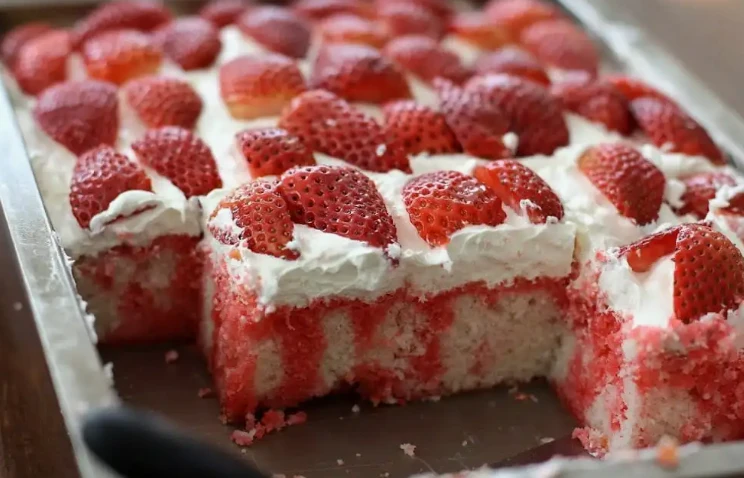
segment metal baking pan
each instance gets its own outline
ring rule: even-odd
[[[0,89],[0,162],[0,266],[2,270],[0,293],[0,471],[14,478],[49,476],[95,478],[112,476],[84,449],[79,433],[81,418],[90,409],[124,402],[154,410],[209,441],[240,454],[229,438],[232,429],[219,422],[217,401],[197,398],[199,388],[210,386],[210,378],[194,346],[175,344],[97,350],[93,345],[65,256],[48,222],[6,90]],[[564,477],[605,476],[731,476],[744,473],[744,443],[732,443],[702,447],[692,445],[682,449],[678,468],[670,471],[656,465],[653,451],[632,454],[629,459],[609,462],[590,459],[569,436],[577,423],[562,408],[546,383],[538,381],[514,389],[504,388],[460,395],[437,402],[412,403],[406,406],[373,408],[361,402],[361,413],[354,413],[355,397],[334,397],[307,404],[308,422],[273,435],[242,451],[245,458],[272,472],[311,478],[352,476],[361,478],[402,477],[421,472],[448,472],[483,466],[515,466],[544,460],[555,454],[584,457],[554,460],[547,468],[522,468],[524,476],[555,471]],[[608,65],[632,71],[672,92],[713,134],[738,165],[744,166],[744,122],[641,29],[633,28],[648,3],[668,4],[671,0],[648,2],[641,0],[559,0],[605,47]],[[35,3],[26,1],[24,9],[6,12],[1,21],[16,22],[46,13],[62,21],[71,18],[67,9],[34,10]],[[407,457],[399,447],[406,442],[416,446],[416,457]],[[180,360],[165,364],[164,352],[176,348]],[[102,366],[113,362],[114,389]]]

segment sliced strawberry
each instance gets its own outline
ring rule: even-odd
[[[505,159],[491,162],[486,165],[476,167],[473,173],[476,179],[489,186],[505,204],[515,211],[524,211],[532,223],[537,224],[546,223],[550,216],[560,220],[564,214],[563,206],[558,196],[547,183],[532,170],[516,160]]]
[[[399,0],[374,0],[374,4],[378,12],[384,11],[392,5],[409,4],[417,6],[425,9],[443,21],[447,20],[453,15],[453,10],[450,4],[449,0],[407,0],[403,1]]]
[[[445,28],[441,20],[434,14],[426,8],[414,3],[400,2],[392,2],[380,7],[378,11],[378,16],[390,38],[395,38],[405,35],[420,35],[427,36],[434,39],[439,39],[443,36]]]
[[[383,128],[372,119],[332,93],[322,90],[312,90],[295,97],[283,112],[278,126],[297,136],[312,150],[342,159],[356,166],[366,170],[382,172],[397,168],[403,171],[410,171],[408,159],[404,152],[398,145],[386,143]]]
[[[545,21],[557,19],[562,17],[558,9],[548,3],[537,0],[491,0],[485,8],[484,13],[485,17],[491,22],[509,31],[517,39],[522,31],[534,24]]]
[[[512,42],[513,38],[508,30],[496,25],[480,12],[463,12],[457,14],[450,20],[449,31],[457,37],[484,50],[497,50]]]
[[[221,201],[211,216],[208,227],[212,235],[220,242],[230,245],[236,245],[244,242],[251,251],[261,254],[266,254],[285,259],[292,260],[299,258],[299,253],[286,247],[293,237],[294,225],[291,219],[287,203],[280,193],[278,180],[258,180],[244,184],[233,191]],[[228,210],[234,224],[227,226],[221,223],[219,216],[223,210]],[[236,235],[235,227],[241,231]]]
[[[250,9],[239,17],[237,23],[241,31],[271,51],[295,58],[304,58],[310,45],[311,35],[311,27],[304,19],[288,9],[272,6],[263,6]]]
[[[597,81],[580,79],[562,81],[552,86],[551,94],[561,102],[565,108],[578,114],[594,122],[603,124],[607,129],[612,130],[624,135],[628,135],[634,130],[634,123],[630,112],[628,103],[624,96],[611,84],[601,80]]]
[[[280,175],[289,169],[296,166],[307,166],[316,164],[313,154],[299,138],[280,128],[266,128],[262,129],[249,129],[235,135],[238,148],[248,162],[251,176],[255,178],[270,175]]]
[[[178,64],[185,70],[191,70],[209,67],[214,63],[222,48],[222,43],[217,29],[211,22],[199,17],[183,17],[169,23],[157,31],[155,37],[158,44],[169,58]]]
[[[708,214],[710,200],[715,197],[719,189],[725,186],[736,186],[736,180],[730,175],[724,172],[707,172],[690,176],[684,179],[685,191],[681,198],[682,206],[677,211],[678,214],[693,214],[699,219],[703,219]]]
[[[620,250],[621,255],[626,255],[629,266],[636,272],[648,271],[661,258],[671,254],[674,264],[673,301],[675,318],[684,323],[690,323],[710,313],[720,313],[737,308],[744,299],[744,258],[738,248],[721,233],[703,224],[684,224],[666,230],[643,239]]]
[[[445,245],[449,242],[449,235],[469,225],[481,225],[496,226],[504,222],[506,215],[503,210],[501,201],[491,189],[474,178],[455,171],[436,171],[413,178],[405,186],[402,192],[404,202],[411,221],[422,239],[434,247]]]
[[[372,180],[358,170],[348,167],[319,165],[293,168],[283,174],[280,179],[280,191],[289,206],[290,216],[295,223],[302,224],[321,231],[364,242],[374,247],[384,248],[397,242],[397,231],[392,218],[388,212],[383,199]]]
[[[520,38],[522,45],[534,54],[536,58],[545,64],[564,70],[575,70],[586,71],[593,75],[597,73],[599,66],[599,54],[593,42],[585,32],[568,21],[557,20],[535,24],[524,31]]]
[[[693,119],[676,106],[665,101],[649,97],[644,97],[630,102],[631,111],[636,121],[642,130],[652,143],[661,148],[669,148],[670,151],[694,156],[704,156],[715,164],[724,165],[726,161],[721,151],[716,145],[705,130]]]
[[[384,54],[407,70],[426,82],[430,82],[438,77],[444,78],[457,84],[461,84],[472,75],[472,71],[463,65],[459,57],[453,52],[442,47],[434,40],[428,37],[420,35],[410,35],[392,39],[384,49]]]
[[[459,152],[460,148],[456,138],[442,114],[428,107],[409,100],[404,100],[390,103],[384,107],[385,125],[385,133],[389,143],[399,143],[408,154],[417,154],[425,152],[431,154],[442,154]]]
[[[650,97],[675,103],[669,97],[655,88],[638,79],[633,78],[620,74],[612,74],[603,76],[603,80],[611,84],[630,101],[644,97]]]
[[[355,15],[342,13],[331,16],[327,18],[320,24],[319,28],[321,36],[324,42],[333,43],[355,43],[362,44],[381,49],[388,40],[388,37],[384,29],[378,24],[370,20]]]
[[[578,158],[578,168],[589,180],[616,208],[620,214],[633,220],[641,226],[657,220],[664,194],[665,180],[662,172],[632,147],[622,144],[601,144],[589,148]]]
[[[487,159],[498,159],[512,157],[512,151],[503,143],[503,136],[509,132],[509,120],[496,108],[477,94],[469,93],[451,83],[441,79],[435,79],[434,84],[437,89],[440,100],[440,109],[447,123],[454,133],[459,143],[465,152],[474,156]]]
[[[314,20],[322,20],[338,14],[348,14],[356,16],[370,17],[374,17],[374,11],[371,5],[363,1],[353,0],[297,0],[292,3],[293,10],[301,15]]]
[[[88,228],[91,220],[94,216],[106,210],[112,201],[121,194],[127,191],[135,190],[152,191],[151,181],[142,168],[124,155],[117,152],[110,146],[101,146],[88,151],[79,158],[74,167],[70,189],[70,203],[74,217],[82,228]]]
[[[499,50],[486,53],[479,57],[476,62],[475,67],[477,74],[502,73],[527,79],[544,86],[548,86],[552,83],[545,70],[539,62],[531,55],[525,51],[514,47],[506,47]]]
[[[190,84],[184,81],[172,78],[152,76],[132,80],[124,88],[124,94],[129,105],[137,114],[140,120],[147,126],[151,128],[157,128],[163,126],[178,126],[189,129],[193,129],[201,113],[203,104],[200,97]]]
[[[130,79],[155,73],[160,67],[162,60],[162,51],[148,35],[134,30],[117,30],[102,33],[85,42],[82,47],[83,59],[89,76],[117,84],[122,84]]]
[[[74,30],[74,46],[79,46],[89,39],[105,31],[127,29],[149,32],[171,20],[171,15],[165,7],[155,2],[150,1],[124,0],[118,0],[104,3],[92,12],[84,19],[76,24]]]
[[[69,35],[66,31],[52,30],[27,41],[20,49],[16,58],[13,70],[13,74],[21,89],[27,94],[36,95],[52,85],[65,81],[67,74],[67,59],[71,52]]]
[[[93,80],[66,82],[48,88],[40,95],[33,112],[37,125],[54,140],[64,146],[74,154],[79,155],[99,145],[114,145],[118,132],[118,103],[116,89],[112,84]]]
[[[221,95],[232,116],[238,119],[251,119],[259,117],[274,116],[280,113],[290,100],[306,90],[305,81],[296,63],[289,58],[276,54],[266,54],[259,56],[243,56],[235,59],[223,65],[220,69],[219,74]]]
[[[134,142],[132,147],[140,161],[168,179],[188,197],[206,194],[223,185],[218,174],[215,160],[208,146],[190,131],[181,127],[168,126],[148,131],[144,137]]]
[[[210,22],[215,26],[219,28],[235,23],[238,17],[248,9],[251,4],[249,0],[212,0],[199,10],[199,16],[204,19]]]
[[[310,82],[312,87],[327,90],[345,99],[352,101],[374,103],[382,103],[396,99],[409,98],[411,94],[406,78],[400,69],[388,59],[382,56],[378,50],[363,45],[349,44],[327,44],[322,46],[316,58]]]
[[[11,69],[14,65],[16,59],[21,48],[29,41],[52,30],[51,26],[42,22],[33,22],[24,24],[13,29],[3,36],[2,43],[0,47],[0,51],[3,63]]]
[[[513,76],[498,74],[473,77],[465,86],[466,91],[479,95],[490,103],[492,107],[502,112],[510,122],[510,129],[519,136],[518,156],[528,156],[538,154],[552,154],[555,149],[568,144],[569,135],[560,104],[552,97],[546,89],[531,81]]]

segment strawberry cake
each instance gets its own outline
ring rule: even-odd
[[[536,0],[492,0],[482,12],[466,11],[439,0],[296,0],[290,7],[258,6],[225,0],[208,3],[197,15],[175,18],[162,6],[137,0],[104,3],[67,31],[37,22],[16,28],[2,40],[3,75],[13,100],[45,205],[102,343],[190,339],[199,341],[213,374],[226,420],[251,425],[268,410],[295,407],[312,398],[350,389],[375,403],[401,403],[546,376],[582,426],[575,434],[594,453],[650,446],[667,434],[684,441],[744,438],[743,334],[744,266],[744,182],[706,132],[673,98],[640,80],[605,72],[591,39],[556,7]]]

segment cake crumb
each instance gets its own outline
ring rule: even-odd
[[[338,459],[336,460],[337,464],[337,465],[341,466],[344,465],[344,460],[342,459]]]
[[[466,440],[464,440],[461,445],[462,447],[466,447],[468,445],[468,441]]]
[[[389,472],[385,472],[380,474],[380,477],[385,478],[389,477],[390,476]]]
[[[356,453],[356,457],[359,458],[362,456],[361,453]]]
[[[175,362],[179,359],[179,355],[178,351],[172,349],[172,350],[167,351],[165,354],[165,360],[166,364],[171,364]]]
[[[405,443],[400,445],[400,449],[403,450],[406,455],[410,457],[414,457],[415,455],[416,446],[412,444],[408,443]]]
[[[675,439],[667,436],[664,436],[659,442],[656,449],[656,461],[662,468],[672,469],[676,468],[679,464],[678,444]]]
[[[303,411],[300,411],[290,415],[287,419],[287,424],[288,426],[304,424],[308,418],[307,413]]]
[[[204,398],[208,398],[214,396],[214,393],[212,389],[208,387],[204,387],[199,389],[197,394],[199,398],[204,399]]]
[[[546,444],[555,441],[555,439],[551,437],[544,437],[539,440],[541,444]]]
[[[15,302],[14,301],[13,306],[14,311],[21,311],[23,308],[23,304],[20,302]]]
[[[352,413],[356,414],[360,413],[361,410],[359,405],[355,404],[356,405],[353,405],[351,409]]]
[[[240,251],[236,249],[232,249],[229,253],[228,256],[235,260],[240,260],[242,259]]]
[[[231,435],[231,440],[237,445],[241,447],[246,447],[252,445],[254,441],[256,434],[255,429],[250,431],[238,430],[234,430]]]

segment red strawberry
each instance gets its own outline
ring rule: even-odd
[[[564,214],[562,203],[556,194],[546,182],[528,167],[515,160],[504,159],[491,162],[486,165],[476,167],[473,173],[475,178],[491,188],[500,199],[508,206],[515,211],[525,211],[531,222],[537,224],[546,223],[549,216],[561,220]]]
[[[381,103],[402,98],[409,98],[411,94],[407,81],[401,70],[389,60],[381,55],[378,50],[363,45],[347,44],[326,44],[321,47],[313,67],[310,83],[313,88],[325,89],[347,100],[372,103]]]
[[[188,197],[206,194],[223,185],[218,174],[215,160],[208,146],[190,131],[181,127],[168,126],[148,131],[144,137],[134,142],[132,147],[140,161],[168,179]]]
[[[364,242],[374,247],[384,248],[397,242],[397,232],[392,218],[388,212],[383,199],[372,180],[358,170],[348,167],[319,165],[294,168],[287,171],[280,177],[280,191],[289,206],[290,216],[295,223],[303,224],[321,231]]]
[[[127,29],[131,29],[146,32],[151,31],[170,20],[171,16],[165,7],[155,2],[130,0],[118,0],[104,3],[92,12],[84,19],[76,24],[74,30],[74,43],[76,47],[93,37],[105,31]]]
[[[312,90],[295,97],[283,112],[278,126],[297,136],[312,150],[342,159],[358,167],[371,171],[383,172],[398,168],[403,171],[410,171],[408,159],[404,151],[396,144],[387,144],[383,130],[375,121],[340,98],[325,90]]]
[[[447,20],[452,15],[453,11],[452,7],[449,4],[449,0],[406,0],[402,2],[399,0],[375,0],[375,6],[378,11],[384,11],[392,5],[397,5],[405,3],[417,6],[425,9],[441,20]]]
[[[426,82],[430,82],[438,77],[444,78],[460,85],[472,75],[471,70],[465,67],[458,56],[454,52],[444,49],[434,40],[428,37],[419,35],[410,35],[392,39],[384,49],[384,54],[407,70]]]
[[[238,17],[249,8],[251,2],[244,0],[212,0],[199,10],[199,16],[210,22],[215,26],[219,28],[235,23]]]
[[[561,102],[565,108],[578,114],[592,121],[603,124],[607,129],[619,132],[624,135],[628,135],[633,131],[634,125],[627,101],[623,95],[610,84],[601,80],[595,81],[581,79],[577,80],[562,81],[552,86],[551,94]]]
[[[665,180],[663,173],[636,150],[624,144],[601,144],[589,148],[578,158],[578,167],[589,180],[616,208],[620,214],[633,220],[641,226],[657,220],[664,194]]]
[[[250,9],[239,17],[237,23],[242,32],[249,36],[269,50],[296,58],[304,58],[310,45],[311,35],[311,27],[305,20],[288,9],[272,6],[264,6]]]
[[[39,22],[32,22],[14,28],[4,35],[0,49],[2,60],[5,65],[12,68],[20,50],[27,42],[35,38],[52,30],[51,26],[45,23]]]
[[[315,20],[322,20],[337,14],[346,14],[357,15],[367,17],[374,17],[374,12],[372,6],[362,1],[354,0],[295,0],[292,5],[293,10],[306,17]]]
[[[33,114],[38,126],[53,139],[64,146],[74,154],[79,155],[99,145],[114,145],[118,132],[118,103],[116,89],[111,84],[93,80],[67,82],[50,87],[41,94],[34,108]]]
[[[552,154],[555,149],[568,144],[569,135],[560,104],[542,87],[528,80],[508,75],[492,74],[473,78],[465,86],[466,91],[479,95],[490,103],[492,107],[502,112],[511,123],[510,129],[519,136],[518,156],[528,156],[538,154]]]
[[[185,70],[191,70],[205,68],[212,65],[222,49],[222,45],[217,28],[211,22],[199,17],[182,17],[166,25],[157,31],[156,39],[165,54],[172,60],[177,63]]]
[[[709,201],[715,197],[718,190],[725,186],[736,186],[736,180],[731,176],[724,172],[706,172],[687,177],[683,181],[685,187],[685,191],[681,198],[683,205],[677,211],[678,214],[693,214],[699,219],[703,219],[707,215],[709,208]]]
[[[378,16],[390,38],[394,38],[404,35],[421,35],[430,37],[434,39],[440,39],[444,33],[444,26],[441,20],[429,10],[419,5],[413,3],[399,2],[391,3],[385,5],[378,10]]]
[[[67,59],[71,51],[68,32],[59,30],[53,30],[42,34],[26,42],[20,49],[16,58],[13,70],[13,74],[21,89],[27,94],[36,95],[52,85],[63,82],[67,75]]]
[[[152,191],[151,181],[140,166],[122,154],[118,153],[109,146],[101,146],[87,152],[80,157],[75,165],[71,182],[69,199],[73,214],[82,228],[88,228],[91,220],[94,216],[106,210],[112,201],[121,194],[127,191],[134,190]]]
[[[273,116],[279,114],[288,103],[293,98],[306,90],[305,80],[295,62],[288,58],[277,54],[268,54],[259,56],[243,56],[235,59],[223,65],[220,69],[219,74],[221,95],[232,116],[238,119],[250,119],[265,116]]]
[[[552,83],[545,70],[539,62],[530,54],[518,48],[507,47],[496,51],[486,53],[479,57],[476,62],[475,67],[477,74],[502,73],[527,79],[544,86],[548,86]]]
[[[262,129],[251,129],[241,132],[236,135],[237,146],[247,161],[249,166],[251,176],[255,178],[270,175],[280,175],[287,170],[295,166],[307,166],[316,164],[313,154],[297,137],[280,128],[266,128]]]
[[[703,224],[683,224],[645,238],[621,249],[620,254],[626,256],[629,266],[636,272],[646,272],[662,257],[672,254],[671,259],[674,263],[673,298],[675,318],[684,323],[690,323],[709,313],[721,313],[738,307],[744,298],[744,259],[739,249],[721,233]]]
[[[461,150],[454,134],[447,124],[443,115],[426,106],[418,104],[410,99],[391,103],[384,107],[385,123],[385,133],[389,143],[399,143],[408,154],[418,154],[424,152],[431,154],[439,154],[454,153]]]
[[[630,102],[631,111],[636,121],[642,130],[652,143],[661,148],[669,148],[670,151],[694,156],[698,155],[705,157],[715,164],[724,165],[726,161],[721,151],[701,126],[693,119],[676,106],[665,101],[649,97],[644,97]]]
[[[382,48],[388,40],[387,35],[382,27],[376,23],[367,19],[355,15],[347,14],[337,14],[327,18],[321,23],[319,28],[321,36],[324,42],[333,43],[356,43],[368,45],[377,48]]]
[[[534,54],[538,60],[548,65],[565,70],[578,70],[588,72],[595,76],[599,66],[599,54],[594,44],[586,33],[573,24],[563,20],[557,20],[535,24],[524,31],[520,38],[522,45]]]
[[[290,216],[287,203],[279,191],[279,184],[277,180],[259,180],[247,183],[237,188],[222,200],[211,216],[208,227],[212,235],[220,242],[230,245],[236,245],[244,241],[248,248],[254,252],[291,260],[298,259],[299,253],[286,247],[292,239],[294,226]],[[216,217],[224,210],[229,210],[235,226],[242,231],[237,236],[231,228],[222,227]]]
[[[457,37],[482,49],[487,50],[496,50],[514,41],[508,30],[494,24],[480,12],[463,12],[455,15],[451,20],[449,26],[449,31]]]
[[[434,83],[437,89],[440,100],[440,109],[446,120],[464,151],[471,155],[487,159],[498,159],[512,157],[512,152],[503,142],[503,136],[509,132],[509,122],[500,111],[478,95],[467,92],[451,83],[438,78]]]
[[[517,39],[521,32],[530,26],[537,23],[562,17],[558,9],[548,3],[537,0],[491,0],[485,8],[484,13],[485,17],[492,23],[508,30]]]
[[[181,80],[164,77],[150,76],[133,80],[124,86],[124,94],[129,105],[137,114],[141,121],[151,128],[155,128],[163,126],[178,126],[189,129],[193,129],[201,113],[203,104],[201,99],[191,85]]]
[[[496,226],[504,222],[506,216],[503,210],[501,201],[491,189],[474,178],[455,171],[436,171],[413,178],[405,186],[402,192],[404,202],[411,221],[421,237],[430,245],[434,247],[447,244],[451,234],[469,225],[481,225]]]
[[[650,97],[675,103],[669,97],[655,88],[637,79],[620,74],[611,74],[603,76],[603,80],[611,84],[630,101],[644,97]]]
[[[82,47],[83,59],[89,76],[117,84],[121,84],[133,78],[154,73],[159,69],[162,61],[162,52],[149,36],[134,30],[116,30],[102,33],[85,42]]]

